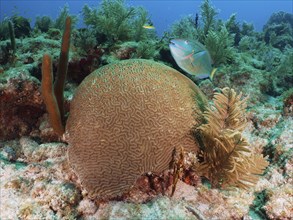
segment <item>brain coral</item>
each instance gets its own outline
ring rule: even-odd
[[[71,105],[70,115],[68,119],[66,129],[68,137],[69,147],[68,155],[70,164],[80,178],[82,184],[92,197],[99,198],[115,197],[129,190],[139,176],[147,171],[160,172],[168,168],[173,149],[181,146],[190,151],[198,150],[190,132],[195,123],[194,116],[195,104],[194,95],[202,96],[202,94],[194,83],[177,71],[162,64],[145,60],[127,60],[105,66],[95,71],[84,80],[77,90]]]

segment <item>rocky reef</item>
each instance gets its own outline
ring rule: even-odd
[[[66,5],[55,20],[49,17],[38,17],[33,28],[26,17],[14,16],[0,23],[0,198],[0,219],[191,219],[292,219],[293,129],[293,59],[292,14],[281,12],[274,13],[260,32],[255,31],[252,24],[238,22],[235,14],[225,21],[217,18],[218,13],[209,0],[203,0],[198,16],[187,16],[178,21],[160,38],[156,36],[155,30],[142,28],[144,24],[152,25],[150,16],[144,8],[126,6],[124,0],[104,0],[98,8],[91,8],[85,4],[82,10],[82,18],[87,27],[80,29],[76,27],[77,17],[69,14],[69,9]],[[142,65],[157,65],[169,73],[178,70],[189,77],[188,84],[189,88],[180,87],[178,77],[176,87],[181,90],[171,92],[169,77],[165,76],[159,82],[146,74],[137,78],[139,82],[132,77],[129,82],[160,91],[165,104],[148,109],[149,117],[137,110],[129,114],[139,118],[141,122],[149,126],[144,135],[157,138],[149,143],[166,150],[161,152],[164,158],[171,159],[171,151],[166,144],[178,143],[169,170],[165,160],[163,171],[142,173],[134,169],[136,175],[141,174],[126,190],[111,198],[92,198],[84,183],[87,173],[81,178],[77,171],[87,169],[85,165],[72,170],[72,162],[68,161],[68,129],[64,136],[55,132],[47,112],[41,89],[43,55],[50,53],[52,60],[51,72],[58,76],[59,61],[64,59],[59,56],[65,19],[71,17],[71,40],[67,62],[67,79],[64,86],[64,123],[70,114],[70,103],[73,111],[71,117],[79,111],[80,102],[73,99],[83,79],[94,71],[103,76],[103,68],[111,68],[124,63],[142,62],[131,73],[139,72]],[[168,46],[170,38],[194,39],[205,45],[210,52],[217,70],[213,80],[206,79],[200,80],[186,74],[177,66],[170,53]],[[106,101],[96,104],[101,111],[100,116],[113,114],[117,118],[115,103],[125,103],[117,92],[110,107]],[[190,141],[171,139],[167,136],[175,131],[181,134],[184,127],[193,130],[187,135],[194,138],[196,151],[188,151]],[[114,145],[128,147],[121,138],[116,138],[115,134],[125,137],[130,135],[114,129],[110,138]],[[104,84],[102,96],[109,97],[111,78],[94,79]],[[73,120],[74,126],[71,139],[78,138],[81,131],[87,137],[89,130],[80,130],[79,123]],[[177,113],[171,116],[167,106],[174,101],[163,95],[171,94],[182,97],[171,108]],[[195,118],[189,116],[181,123],[182,115],[189,111],[193,103],[198,111]],[[152,110],[161,121],[155,130],[151,129]],[[128,177],[122,169],[120,176],[116,171],[113,175],[115,179],[126,181]],[[118,152],[111,164],[117,163],[130,154],[123,155]],[[146,137],[138,135],[133,143],[137,145],[146,141]],[[123,106],[118,117],[128,117],[127,105]],[[83,142],[103,143],[104,139],[99,137],[95,139],[89,138]],[[186,95],[193,93],[194,99],[187,98],[185,104],[179,105]],[[227,153],[235,155],[226,163],[222,162]],[[81,115],[85,126],[92,123],[85,115]],[[152,167],[160,166],[161,161],[151,166],[146,158],[143,163]],[[132,100],[139,102],[143,98],[134,94],[135,88]],[[101,121],[101,126],[97,131],[104,128],[108,121]],[[77,154],[83,143],[74,146]],[[198,88],[203,92],[194,92],[194,81]],[[158,97],[151,95],[149,99],[151,103]],[[86,106],[82,106],[83,112],[91,112]],[[108,172],[105,179],[109,181],[112,172]],[[243,175],[243,171],[254,175],[248,177]],[[147,60],[119,61],[143,58]],[[81,93],[79,97],[93,99]],[[125,123],[131,119],[124,121],[120,118],[117,122]],[[83,89],[96,85],[92,82]],[[181,126],[171,126],[173,121]],[[109,129],[102,132],[107,137]],[[79,159],[81,165],[87,158]],[[119,95],[121,102],[114,102]],[[170,114],[160,113],[167,110]],[[186,94],[179,93],[186,89]],[[102,66],[117,63],[108,67]],[[119,91],[124,91],[123,85]],[[123,73],[118,76],[124,78]]]

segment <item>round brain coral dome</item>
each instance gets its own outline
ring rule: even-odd
[[[195,95],[204,97],[195,84],[176,70],[156,62],[144,60],[127,60],[121,62],[108,65],[97,70],[87,77],[78,88],[71,105],[71,109],[66,128],[70,146],[68,155],[70,164],[78,175],[83,185],[90,195],[99,198],[114,197],[128,191],[138,177],[147,171],[161,172],[168,168],[172,158],[173,149],[182,146],[188,151],[197,151],[197,146],[191,134],[191,130],[195,123],[194,114],[196,108],[194,99]]]

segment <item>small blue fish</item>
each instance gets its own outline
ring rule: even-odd
[[[212,79],[216,70],[216,69],[212,67],[212,60],[208,51],[202,44],[196,41],[190,41],[182,39],[174,39],[170,42],[169,46],[173,57],[179,67],[189,74],[201,79],[208,78]]]

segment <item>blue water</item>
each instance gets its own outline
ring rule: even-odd
[[[218,17],[226,20],[233,13],[237,13],[237,18],[239,22],[246,21],[253,24],[256,30],[261,31],[268,19],[273,12],[282,11],[293,13],[293,0],[268,0],[264,1],[256,0],[248,0],[244,1],[230,0],[223,1],[219,0],[215,0],[211,3],[217,8],[219,13]],[[25,17],[30,18],[33,26],[34,22],[36,16],[48,15],[55,19],[65,4],[68,4],[71,14],[79,15],[80,26],[82,26],[82,17],[80,14],[82,8],[84,4],[88,4],[90,6],[96,6],[102,1],[78,1],[76,0],[68,1],[50,0],[52,1],[40,0],[17,1],[13,0],[0,0],[0,19],[3,20],[6,16],[10,16],[16,13]],[[174,21],[179,20],[182,16],[189,15],[195,15],[195,13],[199,12],[202,1],[197,0],[183,1],[149,0],[141,1],[129,0],[125,2],[129,5],[140,6],[145,7],[148,11],[159,35],[166,31]]]

